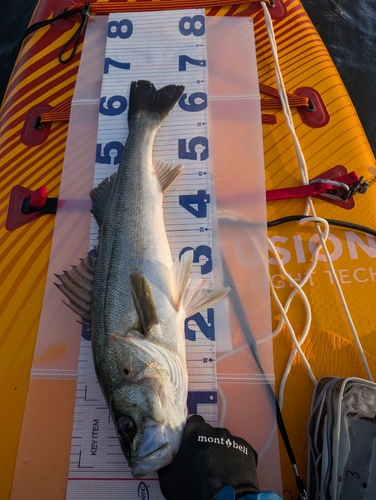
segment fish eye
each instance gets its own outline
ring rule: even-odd
[[[120,436],[124,438],[131,438],[136,432],[136,427],[135,423],[131,418],[127,417],[122,417],[118,420],[117,425],[117,429]]]

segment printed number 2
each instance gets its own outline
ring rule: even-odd
[[[207,311],[207,322],[202,315],[203,314],[197,313],[190,317],[185,319],[185,337],[187,340],[194,341],[196,340],[196,330],[189,327],[189,322],[194,321],[199,329],[208,339],[213,341],[215,340],[214,317],[214,309],[210,307]]]
[[[179,25],[179,29],[180,33],[184,36],[194,35],[195,36],[201,36],[205,34],[205,20],[204,16],[200,15],[196,15],[192,17],[186,16],[180,19]]]

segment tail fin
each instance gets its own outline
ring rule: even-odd
[[[169,85],[157,90],[151,82],[144,80],[140,80],[131,83],[129,102],[128,122],[137,117],[137,114],[142,111],[154,112],[163,120],[171,111],[183,93],[184,89],[184,86],[178,85]]]

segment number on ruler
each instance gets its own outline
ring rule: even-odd
[[[181,257],[186,251],[193,250],[194,252],[193,262],[198,263],[200,262],[200,257],[205,257],[206,259],[205,263],[201,265],[201,275],[207,274],[211,272],[213,267],[212,262],[212,250],[209,246],[205,245],[200,245],[196,248],[190,247],[184,247],[181,251],[179,255],[179,261]]]
[[[194,415],[198,413],[198,404],[217,404],[217,393],[214,391],[189,391],[188,394],[187,407],[188,405],[188,412],[190,415]]]
[[[122,39],[127,39],[132,35],[133,31],[133,23],[128,19],[124,19],[120,21],[113,20],[108,23],[108,38],[114,38],[118,37]],[[126,29],[124,32],[124,27]]]
[[[179,55],[179,71],[186,71],[187,69],[187,63],[193,65],[202,67],[206,67],[206,60],[202,60],[194,59],[186,55]]]
[[[104,115],[109,116],[116,116],[123,113],[127,108],[127,99],[123,96],[117,95],[109,98],[106,104],[107,97],[105,96],[100,98],[100,105],[99,112]],[[118,103],[118,105],[114,104]]]
[[[196,112],[201,111],[207,108],[207,94],[202,92],[196,92],[191,94],[188,99],[188,103],[186,102],[187,96],[185,92],[179,100],[179,107],[185,111],[192,112]]]
[[[113,141],[108,143],[104,146],[102,153],[102,143],[97,144],[96,151],[96,163],[105,164],[112,164],[117,165],[120,161],[122,152],[124,147],[123,144],[117,141]],[[112,157],[110,153],[113,151],[116,151],[116,155],[113,159],[114,161],[112,162]]]
[[[108,74],[109,72],[110,66],[112,66],[121,69],[129,70],[130,68],[130,63],[122,62],[117,61],[111,58],[105,58],[104,70],[104,74]]]
[[[185,337],[187,340],[194,341],[196,340],[196,336],[197,330],[189,328],[189,322],[194,321],[199,329],[204,335],[208,340],[215,341],[214,314],[214,308],[207,308],[207,316],[208,320],[206,321],[202,314],[197,313],[190,317],[186,318],[184,326],[185,333]]]
[[[203,15],[196,15],[192,17],[186,16],[180,19],[179,26],[179,30],[182,35],[187,36],[192,35],[197,36],[201,36],[205,34],[205,19]]]
[[[178,157],[181,159],[186,159],[200,161],[205,161],[209,157],[209,153],[208,140],[206,137],[198,136],[189,140],[188,145],[188,152],[187,149],[187,139],[178,139]],[[196,152],[196,146],[200,145],[204,148],[201,153]]]
[[[198,190],[197,194],[183,195],[179,195],[179,204],[189,212],[197,218],[205,218],[207,215],[207,204],[210,203],[210,194],[205,192],[207,190]],[[197,205],[197,208],[196,208],[192,205]]]

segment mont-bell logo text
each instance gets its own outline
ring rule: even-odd
[[[222,445],[227,446],[227,448],[231,448],[236,449],[242,452],[247,455],[248,455],[248,450],[246,446],[238,444],[235,440],[232,440],[228,438],[226,439],[222,437],[215,437],[198,435],[198,442],[204,442]]]
[[[149,500],[149,489],[145,482],[141,481],[138,487],[138,496],[139,500]]]

